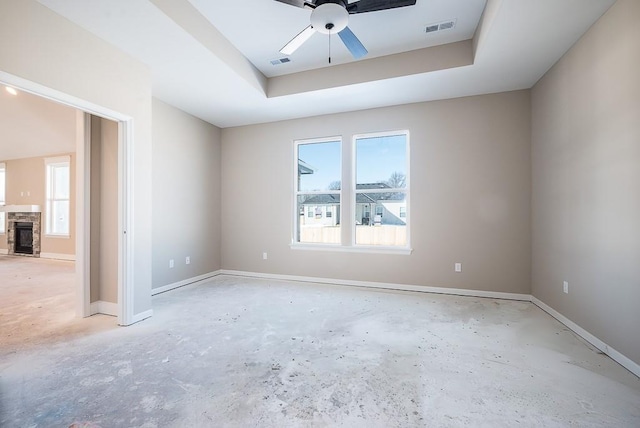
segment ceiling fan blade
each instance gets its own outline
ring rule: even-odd
[[[307,7],[314,8],[315,6],[313,0],[306,1],[304,0],[275,0],[275,1],[296,7],[303,8]]]
[[[360,0],[349,4],[348,3],[347,9],[350,14],[354,14],[392,9],[401,7],[412,6],[416,4],[416,0]]]
[[[341,39],[352,55],[356,59],[364,57],[368,52],[364,46],[351,30],[347,26],[343,30],[338,33]]]
[[[315,33],[315,29],[310,25],[309,25],[282,48],[280,52],[285,55],[291,55]]]

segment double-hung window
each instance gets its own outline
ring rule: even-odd
[[[340,137],[299,141],[295,143],[296,208],[298,215],[295,221],[295,242],[300,243],[329,244],[340,244],[341,240],[340,211],[342,158],[341,154],[342,146]]]
[[[0,163],[0,206],[4,206],[6,203],[6,166],[4,163]],[[6,229],[5,228],[6,223],[5,212],[0,212],[0,234],[4,234]]]
[[[409,131],[395,131],[385,133],[363,134],[354,136],[349,150],[342,151],[340,137],[295,142],[295,195],[294,244],[332,244],[329,248],[351,251],[409,251]],[[348,229],[342,234],[341,213],[354,221],[347,223]],[[345,154],[347,161],[343,169],[341,153]]]
[[[408,247],[409,243],[408,236],[408,215],[407,204],[409,192],[408,172],[409,158],[409,136],[407,131],[358,135],[354,137],[355,153],[354,165],[355,189],[352,198],[355,209],[354,242],[356,246]]]
[[[45,159],[46,171],[46,203],[45,214],[46,218],[45,227],[45,234],[53,236],[69,236],[70,230],[70,156],[61,156],[63,157],[49,158]]]

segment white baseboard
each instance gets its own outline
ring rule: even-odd
[[[152,296],[159,294],[181,287],[197,282],[205,280],[216,276],[222,273],[220,270],[208,273],[194,277],[153,289],[151,291]]]
[[[402,284],[386,283],[361,281],[299,276],[292,275],[270,274],[229,270],[221,270],[219,274],[267,279],[271,279],[291,281],[308,282],[371,288],[421,292],[476,297],[482,297],[500,299],[523,301],[531,302],[531,296],[527,294],[510,293],[438,287],[423,286]]]
[[[68,254],[48,253],[44,253],[40,252],[40,258],[51,259],[60,260],[75,261],[75,254]]]
[[[0,249],[0,255],[8,255],[8,249]]]
[[[552,308],[533,296],[528,294],[509,293],[463,289],[435,287],[400,284],[384,283],[323,278],[276,274],[272,274],[229,270],[222,269],[217,274],[234,276],[291,281],[308,282],[360,287],[420,292],[500,299],[531,302],[556,319],[595,347],[600,350],[634,374],[640,378],[640,365],[614,349]]]
[[[153,316],[153,310],[151,309],[140,313],[133,316],[131,324],[127,324],[127,325],[131,325],[137,323]]]
[[[116,303],[101,301],[97,301],[90,304],[90,315],[101,314],[113,316],[118,316],[118,304]]]
[[[532,303],[556,319],[585,340],[604,353],[637,376],[640,377],[640,365],[631,360],[621,353],[617,351],[572,321],[537,298],[532,296],[531,299]]]

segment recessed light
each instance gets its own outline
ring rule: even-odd
[[[6,91],[10,94],[15,96],[16,94],[17,96],[17,91],[16,89],[12,87],[6,86]]]

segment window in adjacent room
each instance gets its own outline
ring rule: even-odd
[[[46,183],[45,232],[47,235],[60,236],[69,236],[70,230],[70,156],[62,156],[64,157],[49,158],[45,159],[46,171]]]
[[[6,166],[4,163],[0,163],[0,206],[4,206],[6,203]],[[6,230],[6,223],[5,212],[0,212],[0,234],[4,234]]]
[[[294,242],[303,243],[330,244],[340,244],[341,237],[340,224],[341,171],[342,173],[341,141],[339,137],[299,141],[295,142],[295,153],[296,205],[295,212],[307,212],[307,216],[299,215],[295,220]]]
[[[355,208],[355,245],[362,246],[407,247],[409,243],[408,234],[408,210],[409,188],[408,172],[409,160],[409,133],[405,131],[399,132],[369,134],[355,136],[355,192],[353,196]],[[369,213],[375,213],[372,219]]]

